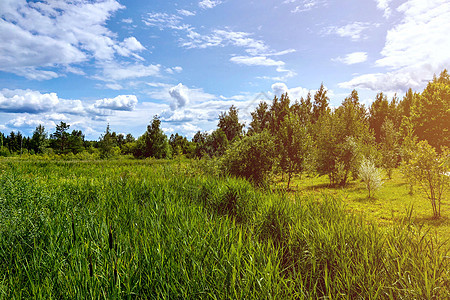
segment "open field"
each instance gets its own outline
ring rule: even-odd
[[[293,191],[291,192],[305,196],[314,196],[320,199],[323,194],[332,195],[340,198],[345,204],[346,210],[353,213],[362,214],[365,219],[373,221],[380,225],[389,225],[407,222],[414,224],[418,227],[422,227],[422,231],[429,231],[429,235],[437,235],[441,241],[446,243],[448,249],[450,246],[450,191],[448,188],[442,199],[441,214],[441,218],[437,219],[433,218],[433,212],[430,202],[420,190],[418,186],[413,186],[413,194],[410,194],[410,188],[401,172],[398,169],[393,172],[392,180],[387,177],[383,178],[383,186],[378,190],[373,198],[369,199],[367,191],[363,182],[356,180],[351,182],[344,188],[329,188],[329,181],[327,176],[315,177],[304,176],[301,178],[295,178],[292,183]],[[285,187],[287,183],[282,181],[278,178],[276,185],[279,187]]]
[[[414,223],[428,217],[427,205],[414,204],[412,224],[398,222],[409,199],[401,200],[401,195],[408,192],[405,186],[396,184],[397,176],[377,193],[377,200],[364,201],[365,193],[357,183],[346,190],[325,190],[323,178],[308,179],[295,182],[299,190],[296,194],[256,189],[244,180],[206,175],[189,162],[156,160],[78,161],[51,161],[2,159],[0,165],[0,299],[35,298],[81,299],[92,298],[157,298],[222,299],[229,298],[262,299],[317,299],[321,297],[332,299],[444,299],[450,296],[450,261],[441,238],[437,242],[431,234],[423,237]],[[428,223],[445,234],[449,219],[443,219],[442,224]],[[366,212],[363,216],[350,214],[349,210]],[[378,205],[387,199],[392,206]],[[380,221],[386,220],[389,226],[379,226]],[[447,205],[443,212],[444,218],[449,210]]]

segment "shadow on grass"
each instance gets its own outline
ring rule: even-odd
[[[442,216],[439,218],[435,218],[432,216],[421,216],[417,217],[413,217],[412,219],[413,223],[419,224],[423,224],[433,226],[438,227],[447,223],[450,222],[450,218],[446,216]]]

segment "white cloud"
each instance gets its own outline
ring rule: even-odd
[[[172,110],[176,110],[177,108],[181,108],[185,106],[189,103],[188,89],[183,84],[179,83],[178,85],[173,87],[169,89],[169,94],[172,98],[174,100],[170,105]]]
[[[179,73],[181,73],[183,70],[183,68],[179,66],[175,66],[177,67],[167,68],[166,67],[165,71],[170,74]]]
[[[222,3],[222,1],[218,0],[203,0],[198,3],[198,4],[200,8],[205,9],[209,9],[213,8],[218,5]]]
[[[137,97],[134,95],[120,95],[114,98],[107,98],[99,100],[96,101],[94,105],[96,108],[100,108],[113,110],[126,111],[130,111],[134,110],[136,105],[138,102]]]
[[[392,12],[391,13],[391,9],[389,5],[392,0],[375,0],[375,1],[377,4],[377,8],[384,11],[383,17],[384,16],[385,18],[389,18]]]
[[[113,90],[119,90],[123,89],[123,86],[119,84],[115,83],[107,83],[106,85],[105,83],[105,87]]]
[[[20,112],[37,113],[47,111],[52,109],[59,104],[59,99],[56,93],[50,93],[42,94],[38,91],[26,90],[12,90],[4,89],[0,91],[0,111],[11,112],[15,113]]]
[[[359,40],[363,38],[367,38],[367,36],[362,34],[363,32],[364,31],[368,29],[371,25],[370,23],[364,22],[353,22],[355,23],[348,24],[344,26],[339,27],[337,26],[333,26],[327,27],[322,30],[322,34],[333,34],[337,35],[341,37],[346,37],[350,38],[354,41]],[[379,24],[375,24],[376,27]]]
[[[291,102],[294,102],[296,100],[300,100],[301,97],[305,98],[309,92],[314,93],[314,90],[310,90],[302,87],[297,87],[289,89],[285,83],[280,82],[276,83],[275,83],[271,86],[273,94],[280,98],[281,94],[288,93],[289,99],[290,97]]]
[[[24,115],[26,116],[20,116],[13,119],[7,122],[7,125],[14,128],[33,127],[35,127],[39,125],[45,125],[47,122],[40,119],[30,117],[29,115]]]
[[[155,65],[131,64],[119,64],[112,62],[103,65],[102,75],[94,78],[105,81],[114,81],[130,79],[134,78],[138,78],[154,76],[159,76],[161,65]]]
[[[158,13],[148,13],[143,19],[144,24],[148,26],[155,27],[157,27],[162,30],[166,28],[177,29],[179,28],[179,25],[182,19],[179,15],[163,13],[156,12]]]
[[[288,88],[286,84],[284,83],[274,83],[271,87],[274,94],[278,97],[280,97],[280,96],[288,91]]]
[[[450,44],[448,40],[448,34],[450,30],[450,2],[443,0],[426,1],[416,0],[408,0],[396,9],[404,15],[401,22],[388,31],[384,47],[381,52],[382,58],[376,61],[376,66],[386,68],[387,72],[361,75],[339,85],[345,88],[367,88],[375,91],[396,92],[404,92],[409,88],[418,89],[423,88],[429,80],[431,80],[434,74],[438,74],[450,65]]]
[[[332,60],[336,61],[341,62],[345,64],[350,65],[364,62],[366,61],[368,57],[367,52],[354,52],[347,55],[343,57],[336,57],[338,58]]]
[[[117,0],[94,1],[72,1],[68,0],[35,2],[2,0],[0,4],[0,40],[9,42],[0,44],[0,70],[13,73],[30,79],[43,80],[59,77],[66,71],[70,72],[70,66],[92,60],[101,62],[113,60],[116,55],[139,58],[134,52],[144,50],[143,46],[133,37],[128,38],[121,42],[116,39],[116,35],[106,27],[106,22],[117,11],[124,8]]]
[[[231,58],[230,57],[230,61],[238,64],[241,64],[249,66],[283,66],[285,63],[282,61],[277,61],[270,58],[268,58],[264,56],[235,56]]]
[[[195,11],[191,11],[183,9],[179,9],[178,11],[177,9],[178,14],[185,16],[195,16],[196,14],[196,12]]]
[[[125,18],[121,20],[122,22],[128,24],[132,24],[133,22],[134,21],[130,18]]]

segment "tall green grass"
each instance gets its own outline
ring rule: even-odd
[[[407,223],[387,230],[346,213],[341,201],[327,196],[319,201],[312,197],[291,199],[286,194],[256,189],[244,180],[206,175],[186,162],[148,161],[125,160],[121,161],[59,162],[0,160],[0,299],[52,298],[65,299],[83,298],[222,299],[283,299],[287,298],[306,299],[326,298],[335,299],[444,299],[449,296],[449,257],[431,237],[423,236],[420,230]]]

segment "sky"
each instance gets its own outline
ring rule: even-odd
[[[30,135],[39,124],[43,124],[49,134],[54,132],[55,126],[62,121],[83,132],[88,140],[97,140],[109,124],[112,131],[140,137],[155,115],[159,115],[165,134],[179,133],[190,138],[199,130],[210,131],[217,126],[219,114],[234,104],[239,110],[240,119],[248,125],[250,121],[250,114],[260,101],[271,101],[275,95],[287,92],[292,102],[318,90],[322,82],[327,89],[331,106],[336,107],[356,88],[362,102],[368,107],[378,92],[384,92],[391,97],[396,94],[401,98],[409,88],[420,92],[432,78],[450,65],[450,0],[347,0],[343,1],[321,0],[288,0],[270,1],[223,0],[171,1],[105,0],[48,0],[44,1],[0,0],[0,131],[7,134],[12,131]]]

